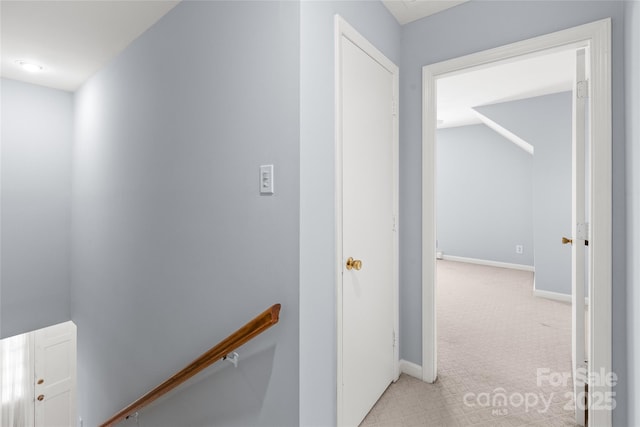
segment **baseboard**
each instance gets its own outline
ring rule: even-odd
[[[552,300],[563,302],[572,303],[572,296],[569,294],[565,294],[549,291],[533,289],[533,294],[535,297],[539,297]],[[585,306],[588,306],[589,302],[588,297],[585,297]]]
[[[513,269],[534,272],[535,268],[533,266],[527,265],[518,264],[501,262],[495,261],[478,259],[472,258],[462,257],[450,255],[443,255],[442,259],[450,261],[462,262],[482,265],[496,267]]]
[[[542,290],[534,289],[532,294],[536,297],[539,297],[552,300],[571,303],[572,301],[572,296],[569,294],[564,294],[556,292]]]
[[[399,363],[400,372],[416,378],[422,380],[422,367],[412,362],[401,359]]]

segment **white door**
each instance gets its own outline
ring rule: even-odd
[[[61,324],[35,331],[35,427],[68,427],[76,425],[76,326],[71,322],[66,322]]]
[[[585,390],[586,364],[585,349],[586,345],[585,322],[585,286],[586,282],[585,265],[585,247],[588,241],[588,225],[586,221],[585,206],[585,190],[586,164],[585,159],[588,89],[586,74],[586,49],[579,49],[576,54],[576,75],[573,98],[573,136],[572,149],[573,153],[572,178],[572,343],[572,358],[576,423],[581,426],[585,426]]]
[[[342,222],[341,291],[342,311],[341,356],[341,382],[339,386],[339,425],[357,426],[395,378],[395,295],[394,288],[397,284],[395,223],[397,186],[396,171],[397,118],[394,101],[397,90],[397,68],[359,35],[355,38],[340,33],[339,46],[338,108],[341,112],[338,141],[342,142],[341,192]]]

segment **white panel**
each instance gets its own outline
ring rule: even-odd
[[[76,411],[76,327],[71,321],[51,327],[35,331],[35,427],[69,427],[75,425]]]
[[[340,17],[336,16],[336,200],[337,322],[338,377],[337,402],[338,425],[358,425],[392,380],[399,378],[398,349],[394,332],[398,326],[398,243],[397,239],[398,193],[398,114],[396,109],[398,89],[398,68]],[[349,256],[363,261],[361,271],[345,269],[345,262]]]
[[[67,390],[59,394],[48,397],[43,406],[44,418],[46,421],[46,427],[68,426],[72,426],[73,422],[70,418],[71,414],[68,408],[71,406],[71,392]]]
[[[384,68],[349,40],[343,40],[343,255],[363,260],[362,270],[343,270],[343,357],[344,425],[358,425],[392,380],[393,334],[392,307],[389,303],[392,299],[393,269],[393,210],[392,147],[393,135],[392,112],[392,75]]]
[[[586,374],[579,375],[580,370],[585,369],[585,319],[584,300],[585,278],[585,241],[579,238],[579,226],[585,222],[585,146],[586,136],[585,127],[587,98],[579,96],[578,85],[586,79],[585,49],[579,49],[576,54],[576,75],[573,96],[572,189],[572,334],[572,355],[576,425],[585,426],[585,385],[582,379]]]

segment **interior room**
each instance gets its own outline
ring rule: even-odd
[[[346,425],[342,383],[341,303],[343,278],[370,275],[377,263],[342,250],[339,137],[341,128],[339,93],[338,15],[354,39],[396,67],[390,113],[397,141],[393,222],[393,335],[384,339],[392,354],[391,387],[408,381],[414,391],[431,382],[425,318],[436,313],[425,309],[425,253],[437,249],[425,239],[424,146],[424,102],[423,67],[599,22],[610,29],[601,62],[612,84],[592,90],[609,94],[606,136],[610,174],[607,238],[590,240],[593,251],[608,250],[608,271],[596,270],[595,282],[610,293],[609,343],[601,347],[615,376],[615,408],[593,412],[608,426],[640,426],[640,334],[640,265],[637,261],[640,236],[640,124],[635,119],[640,113],[640,3],[633,1],[258,1],[4,1],[0,2],[1,79],[0,339],[72,322],[77,330],[76,398],[68,415],[76,426],[123,425],[325,426]],[[537,165],[521,147],[502,141],[523,160],[517,174],[531,169],[531,198],[512,199],[528,215],[509,224],[525,231],[512,240],[494,237],[505,253],[480,253],[455,245],[478,242],[486,236],[459,239],[439,229],[438,250],[446,263],[460,262],[447,257],[485,260],[534,267],[537,298],[571,294],[565,280],[545,279],[544,263],[566,259],[568,248],[556,244],[568,231],[536,211],[536,183]],[[497,123],[515,120],[511,113],[536,109],[555,121],[554,106],[567,103],[563,92],[517,100],[495,99],[477,112]],[[168,394],[135,411],[125,409],[213,348],[212,367],[188,379]],[[230,350],[219,343],[255,320],[263,330]],[[513,131],[526,141],[553,128],[512,121]],[[477,128],[494,138],[486,124],[437,130],[442,139]],[[553,249],[536,237],[537,226],[550,229]],[[55,394],[34,391],[35,412]],[[438,401],[417,396],[422,406]],[[491,232],[485,226],[464,233]]]

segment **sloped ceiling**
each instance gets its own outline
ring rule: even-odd
[[[429,16],[455,6],[470,0],[383,0],[383,3],[401,25]]]
[[[572,90],[575,71],[575,49],[569,49],[556,52],[508,61],[437,79],[437,111],[440,128],[461,126],[482,123],[475,111],[475,107]]]

